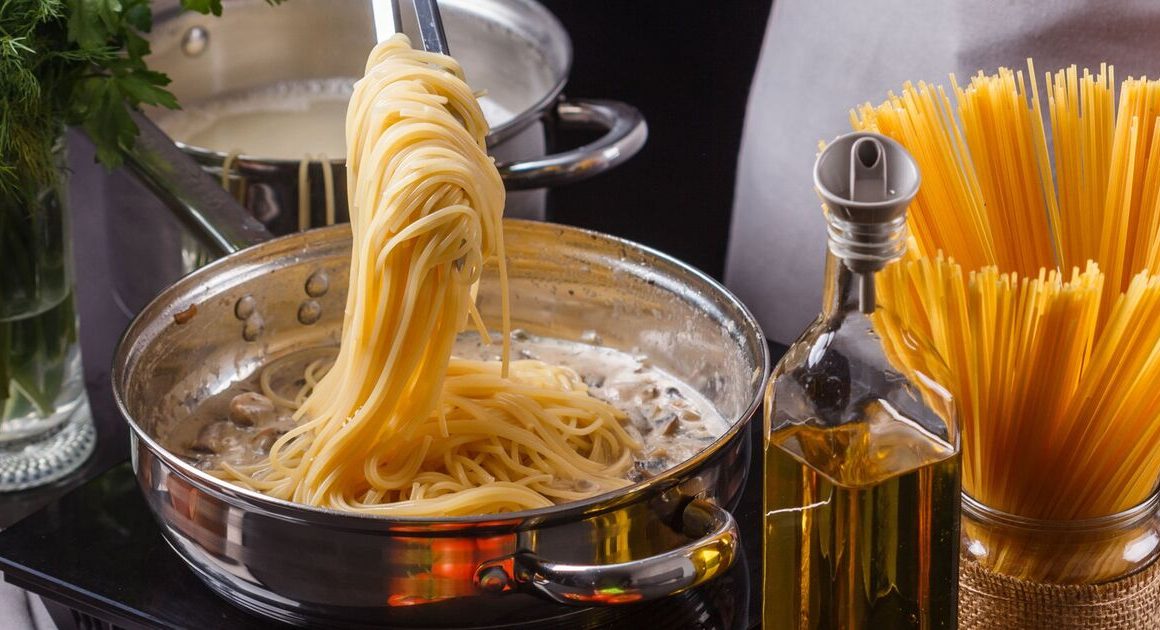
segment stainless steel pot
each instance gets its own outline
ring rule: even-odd
[[[613,100],[562,98],[572,59],[570,38],[556,17],[533,0],[439,0],[451,51],[463,65],[469,81],[513,115],[493,128],[488,138],[489,152],[497,158],[510,195],[505,213],[508,217],[544,219],[545,188],[580,181],[619,165],[642,149],[648,133],[646,123],[637,109]],[[151,36],[150,66],[172,77],[170,88],[182,103],[194,103],[284,81],[360,77],[374,39],[369,0],[297,0],[272,8],[263,0],[226,0],[222,19],[181,11],[177,0],[155,1],[156,22]],[[132,316],[161,289],[210,258],[133,178],[117,173],[106,186],[115,296],[127,314]],[[299,160],[282,160],[243,154],[234,163],[227,178],[230,191],[274,234],[288,234],[298,229]],[[546,156],[546,138],[560,127],[594,127],[605,131],[600,140],[574,150]],[[321,162],[311,163],[308,176],[312,225],[324,225],[326,197]],[[344,159],[330,160],[338,221],[347,220]],[[225,153],[178,144],[216,177],[220,177]],[[405,4],[404,25],[415,25],[409,2]]]
[[[571,66],[571,44],[567,32],[551,13],[533,0],[443,0],[439,3],[451,50],[464,67],[469,82],[506,112],[488,135],[489,151],[501,162],[500,169],[509,190],[527,190],[576,182],[612,168],[635,154],[644,144],[648,130],[638,110],[616,101],[560,98]],[[182,103],[195,103],[285,81],[354,79],[362,75],[368,51],[374,44],[373,21],[368,0],[298,0],[272,9],[264,0],[226,0],[224,20],[182,11],[175,1],[157,12],[158,22],[149,37],[153,49],[149,64],[173,79],[169,88]],[[230,185],[243,203],[277,235],[298,230],[299,160],[241,154],[229,172]],[[590,145],[555,155],[545,155],[545,120],[559,125],[603,128],[605,136]],[[313,225],[324,225],[323,163],[314,163],[309,178]],[[513,195],[507,214],[517,218],[543,218],[543,192],[528,196]],[[213,172],[219,174],[229,148],[179,145]],[[331,156],[339,221],[346,217],[344,156]],[[408,34],[419,42],[411,3],[403,3]]]
[[[559,604],[602,605],[663,597],[711,579],[730,567],[737,549],[737,526],[725,508],[741,493],[749,454],[746,424],[759,405],[770,362],[764,338],[752,314],[717,282],[659,252],[602,234],[545,223],[509,220],[505,225],[514,325],[534,333],[578,340],[584,330],[595,330],[610,347],[638,350],[709,397],[731,424],[728,432],[690,460],[650,480],[588,500],[518,513],[456,518],[375,518],[299,506],[226,485],[159,447],[162,418],[182,418],[197,402],[250,374],[268,357],[337,340],[342,323],[351,239],[346,226],[314,230],[251,247],[194,272],[162,293],[134,320],[117,350],[113,376],[116,399],[131,426],[133,463],[143,491],[170,544],[214,591],[245,608],[284,621],[327,625],[389,624],[408,626],[512,624],[561,614]],[[497,284],[493,269],[486,271],[478,303],[487,322],[498,322]],[[321,305],[322,319],[308,326],[297,319],[300,306],[311,299]],[[330,290],[320,296],[307,295],[304,284],[324,276]],[[238,319],[237,303],[247,295],[257,304],[254,313]]]

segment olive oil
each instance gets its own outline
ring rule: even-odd
[[[772,373],[765,396],[764,544],[763,623],[770,630],[924,630],[956,629],[960,499],[959,437],[952,398],[934,376],[906,367],[894,346],[888,352],[877,326],[888,321],[892,331],[904,327],[890,312],[877,308],[876,274],[902,258],[906,242],[906,208],[918,189],[917,167],[901,145],[873,133],[855,133],[837,139],[820,154],[813,178],[824,201],[829,238],[822,313],[789,349]],[[923,340],[907,332],[905,352],[925,354],[923,365],[938,372],[945,368]]]
[[[958,544],[960,487],[958,449],[912,425],[892,420],[871,440],[865,424],[828,429],[805,427],[780,432],[765,452],[765,542],[764,627],[771,629],[835,629],[853,630],[955,628],[957,605],[957,553],[946,553]]]

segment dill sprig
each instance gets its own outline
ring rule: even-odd
[[[0,0],[0,195],[10,202],[52,182],[55,176],[53,145],[65,125],[81,126],[95,144],[99,161],[111,167],[121,164],[121,149],[131,147],[138,131],[128,111],[145,104],[176,109],[176,100],[165,88],[169,77],[146,67],[149,45],[143,34],[151,30],[152,18],[149,0]],[[181,0],[184,9],[221,15],[221,0]]]

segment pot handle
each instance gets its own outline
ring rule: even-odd
[[[648,134],[647,123],[638,109],[623,102],[598,99],[564,99],[556,103],[556,118],[560,126],[574,128],[597,128],[606,130],[604,135],[596,141],[575,149],[531,160],[503,163],[498,166],[507,190],[523,190],[550,187],[582,181],[615,167],[632,157],[644,146]]]
[[[696,586],[722,574],[732,566],[737,549],[739,534],[737,523],[728,511],[709,501],[698,499],[690,502],[684,509],[681,517],[684,529],[697,537],[690,543],[661,554],[628,562],[604,565],[588,565],[554,562],[531,552],[518,552],[511,557],[515,586],[559,603],[586,606],[630,603],[663,598]],[[503,560],[486,562],[477,570],[475,583],[484,591],[506,590],[509,586]]]
[[[218,256],[230,254],[273,237],[263,225],[259,222],[193,160],[176,146],[173,140],[141,112],[131,112],[132,116],[140,132],[131,149],[121,148],[126,168],[159,198],[186,226],[199,241]]]

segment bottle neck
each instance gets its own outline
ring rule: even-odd
[[[858,277],[833,252],[828,250],[826,255],[825,272],[825,280],[823,288],[823,314],[828,316],[859,309]]]
[[[826,281],[823,297],[823,310],[827,313],[856,309],[868,314],[873,312],[876,306],[876,292],[875,275],[889,264],[901,258],[906,248],[907,232],[905,214],[892,220],[871,223],[848,221],[838,216],[827,207],[825,214],[828,231],[828,245],[826,269]]]

